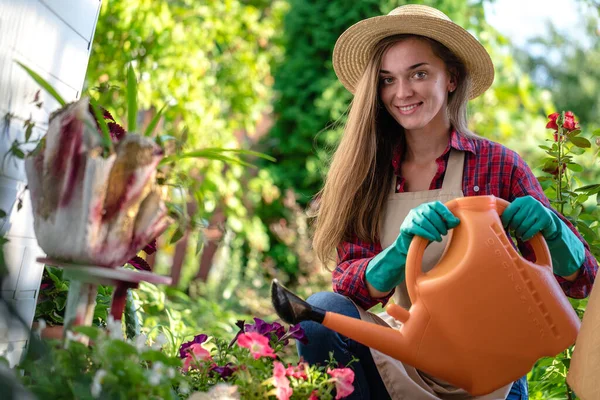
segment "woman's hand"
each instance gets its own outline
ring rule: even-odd
[[[405,265],[409,247],[414,235],[420,236],[430,241],[441,241],[443,235],[447,234],[449,229],[456,227],[460,222],[442,202],[435,202],[425,203],[411,210],[401,225],[399,235],[393,244],[381,252],[369,262],[366,272],[366,281],[379,292],[377,297],[381,297],[381,293],[387,293],[405,279]]]
[[[453,229],[461,222],[444,204],[439,201],[434,202],[424,203],[410,211],[400,228],[400,236],[410,238],[408,245],[415,235],[422,237],[430,241],[436,241],[441,242],[442,236],[447,234],[449,229]]]
[[[557,215],[537,200],[531,196],[525,196],[514,200],[505,210],[501,216],[504,227],[514,230],[517,236],[526,242],[539,232],[544,236],[551,254],[553,270],[556,275],[567,277],[571,280],[575,279],[578,271],[585,259],[585,249],[583,243]]]
[[[546,240],[554,240],[558,234],[558,228],[552,216],[553,212],[547,208],[536,199],[531,196],[524,196],[516,199],[506,208],[501,217],[504,227],[515,231],[516,235],[524,241],[529,240],[540,231]]]

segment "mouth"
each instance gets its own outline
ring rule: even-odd
[[[410,105],[402,106],[396,106],[396,108],[400,113],[404,115],[408,115],[414,113],[418,108],[420,106],[424,103],[420,102],[419,103],[415,103]]]

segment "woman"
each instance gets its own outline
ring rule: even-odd
[[[333,250],[337,248],[337,266],[333,274],[334,293],[319,293],[308,298],[309,303],[324,309],[371,321],[382,321],[366,310],[379,303],[385,305],[392,295],[397,304],[410,307],[404,280],[404,269],[408,248],[413,236],[418,235],[432,241],[425,254],[424,270],[432,269],[444,249],[447,231],[461,223],[442,203],[461,196],[493,195],[511,202],[501,217],[506,229],[514,231],[524,257],[532,257],[531,248],[524,242],[540,231],[549,245],[556,277],[567,295],[580,298],[588,295],[598,267],[587,245],[566,219],[553,211],[539,184],[527,165],[515,152],[472,133],[466,126],[467,101],[482,94],[493,83],[494,71],[489,55],[476,39],[438,10],[422,5],[406,5],[393,10],[390,14],[360,21],[341,35],[336,44],[332,58],[338,79],[355,95],[346,126],[319,199],[314,248],[324,264],[332,259]],[[470,398],[466,392],[342,336],[316,323],[303,322],[310,344],[299,344],[299,352],[310,364],[328,360],[330,350],[339,362],[346,364],[356,356],[354,398],[403,399]],[[527,382],[524,378],[481,398],[490,399],[527,399]],[[381,318],[394,327],[395,321],[384,313]]]

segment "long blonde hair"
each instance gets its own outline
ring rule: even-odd
[[[375,46],[370,60],[357,86],[341,140],[332,160],[323,189],[316,196],[316,226],[313,242],[313,247],[319,260],[326,266],[335,259],[334,251],[341,242],[356,237],[367,242],[374,242],[378,240],[383,210],[390,190],[393,175],[392,160],[394,150],[404,139],[404,130],[390,115],[379,100],[379,74],[383,56],[388,49],[397,42],[411,38],[417,38],[430,44],[434,54],[445,62],[448,72],[458,81],[455,92],[449,93],[447,111],[451,125],[461,134],[473,138],[478,137],[467,128],[467,106],[470,82],[465,66],[451,51],[439,42],[425,37],[413,35],[396,35],[384,39]]]

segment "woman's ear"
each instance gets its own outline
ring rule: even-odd
[[[450,79],[448,85],[448,92],[451,93],[455,91],[457,87],[458,82],[457,81],[457,71],[451,70],[449,72]]]

